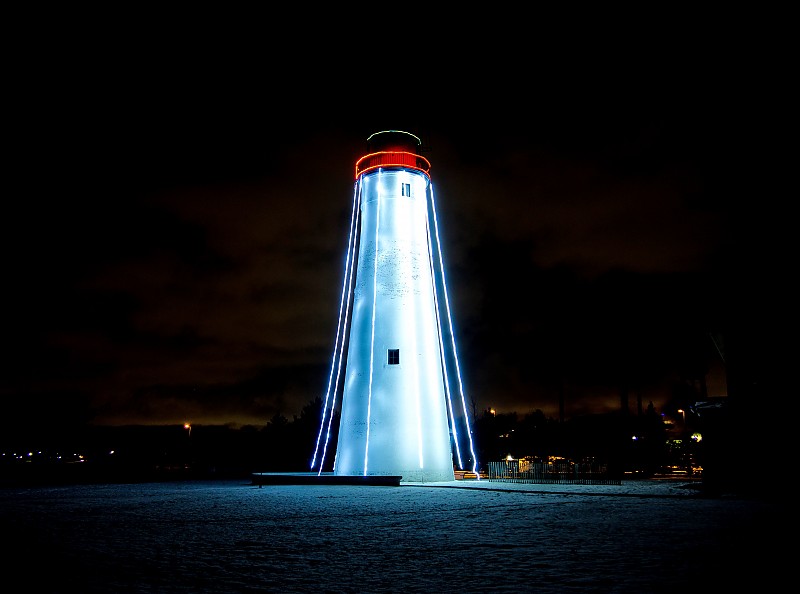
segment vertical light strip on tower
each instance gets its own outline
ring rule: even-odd
[[[363,474],[367,477],[370,431],[370,426],[372,403],[374,371],[374,353],[375,331],[375,323],[377,307],[376,304],[377,299],[378,257],[380,248],[379,244],[380,214],[380,176],[378,179],[378,198],[376,208],[375,243],[375,250],[373,276],[373,295],[371,317],[370,361],[369,368],[369,385],[367,403],[366,426],[366,437]]]
[[[414,408],[414,412],[416,419],[416,434],[419,462],[419,468],[423,469],[425,464],[424,455],[423,428],[423,409],[421,399],[421,390],[415,390]],[[420,371],[420,363],[415,359],[412,364],[413,385],[420,386],[423,374]],[[409,228],[413,226],[413,213],[408,209],[403,223]],[[412,319],[417,318],[416,305],[413,299],[409,305],[410,315]],[[407,277],[412,277],[414,273],[412,263],[407,260],[405,273]],[[415,334],[413,337],[413,352],[417,352],[419,348],[419,336]]]
[[[451,393],[447,369],[447,365],[443,341],[443,333],[438,296],[438,292],[435,283],[435,275],[434,275],[433,291],[435,303],[435,308],[440,352],[442,356],[441,361],[443,372],[446,399],[449,413],[450,425],[453,435],[453,441],[456,451],[457,460],[459,468],[463,468],[458,437],[458,432],[456,420],[453,410]],[[435,268],[432,247],[432,240],[430,232],[430,225],[428,224],[426,230],[428,241],[428,245],[429,265],[433,271]]]
[[[341,294],[336,339],[325,398],[323,405],[322,420],[316,442],[315,448],[310,467],[313,469],[315,465],[327,413],[330,407],[331,419],[335,408],[335,396],[339,378],[339,372],[341,368],[341,350],[338,359],[339,364],[337,367],[337,351],[339,351],[339,342],[341,337],[342,351],[344,344],[344,337],[346,333],[349,302],[351,292],[347,290],[351,275],[351,257],[355,252],[354,233],[357,214],[358,188],[357,183],[354,187],[353,201],[347,252],[345,260],[345,270]],[[332,379],[335,367],[337,371],[337,381],[333,385],[334,391],[331,396]],[[330,419],[325,443],[325,450],[330,434]],[[344,308],[346,292],[347,294],[347,308]],[[322,461],[319,468],[322,472]],[[341,326],[344,321],[344,330]],[[324,460],[324,450],[322,459]]]
[[[432,183],[430,193],[436,239],[440,268],[442,276],[442,283],[444,295],[454,359],[459,387],[459,391],[462,403],[462,409],[469,439],[470,450],[473,460],[473,471],[479,480],[477,464],[472,437],[472,433],[470,429],[462,381],[454,334],[448,295],[446,284],[446,280],[441,252],[441,246],[439,238],[438,225],[433,188]]]

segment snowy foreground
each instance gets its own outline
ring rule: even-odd
[[[693,486],[679,481],[623,481],[622,485],[540,485],[485,482],[403,483],[398,487],[370,486],[258,486],[238,481],[192,482],[0,488],[0,525],[6,546],[1,567],[7,582],[19,584],[16,591],[101,593],[318,592],[417,592],[658,593],[715,592],[728,587],[746,592],[782,590],[788,575],[788,552],[779,542],[789,521],[784,502],[733,497],[703,498]]]

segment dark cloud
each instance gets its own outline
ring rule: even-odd
[[[179,422],[188,417],[208,423],[266,423],[275,413],[294,414],[313,398],[324,395],[335,336],[356,159],[365,153],[368,134],[387,128],[407,129],[422,136],[424,155],[430,159],[454,316],[468,394],[477,406],[557,414],[558,397],[565,397],[572,413],[614,408],[625,390],[661,405],[669,400],[675,385],[712,373],[710,390],[726,390],[709,332],[753,323],[749,312],[764,305],[761,296],[748,305],[742,292],[771,281],[763,263],[771,233],[759,173],[769,165],[754,107],[731,91],[732,60],[688,46],[645,44],[642,30],[627,47],[560,44],[530,46],[521,38],[496,52],[428,52],[424,68],[372,69],[365,53],[308,62],[282,59],[290,50],[248,38],[223,49],[222,39],[173,45],[158,35],[151,47],[118,42],[105,53],[84,44],[44,61],[41,78],[23,72],[27,85],[17,89],[15,176],[3,225],[3,359],[8,365],[0,390],[15,420],[29,424],[44,408],[77,422]]]

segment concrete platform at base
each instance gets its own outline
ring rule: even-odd
[[[376,475],[364,476],[360,475],[344,476],[327,473],[318,474],[314,472],[306,473],[298,473],[287,472],[283,473],[251,473],[252,485],[362,485],[385,486],[399,486],[402,477],[395,475]]]

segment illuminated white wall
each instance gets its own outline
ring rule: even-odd
[[[454,481],[453,460],[450,440],[432,269],[430,264],[427,198],[430,180],[424,173],[411,169],[391,168],[367,172],[360,180],[360,234],[341,410],[341,417],[334,472],[338,475],[400,475],[403,481]],[[399,365],[388,364],[389,349],[399,349]],[[402,195],[405,183],[411,188],[411,196]]]

